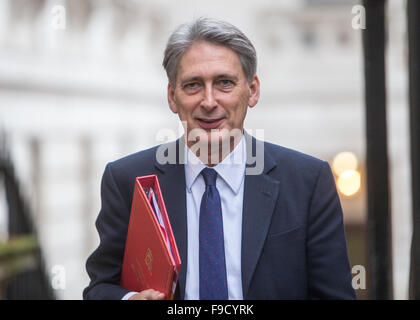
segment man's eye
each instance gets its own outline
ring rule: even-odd
[[[187,89],[194,89],[198,87],[198,83],[194,82],[192,83],[187,83],[184,87]]]
[[[223,87],[227,87],[232,85],[234,83],[230,80],[225,79],[221,80],[219,82]]]

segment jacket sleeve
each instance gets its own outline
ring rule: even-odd
[[[333,176],[330,168],[327,162],[324,162],[320,170],[310,204],[307,228],[307,251],[308,293],[310,299],[356,299],[354,290],[351,285],[352,277],[347,252],[343,221],[343,215]]]
[[[123,288],[119,284],[127,230],[128,226],[130,212],[126,202],[124,200],[113,176],[110,163],[105,169],[102,179],[101,186],[101,208],[96,223],[96,227],[99,234],[100,243],[97,249],[91,254],[86,263],[86,269],[90,279],[90,284],[83,290],[83,299],[121,299],[129,291]]]

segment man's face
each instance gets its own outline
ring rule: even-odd
[[[226,129],[230,132],[233,129],[243,130],[243,125],[248,106],[253,107],[258,102],[259,94],[259,81],[256,75],[250,84],[246,78],[238,57],[234,51],[226,47],[202,41],[194,44],[185,52],[179,61],[175,88],[168,84],[168,100],[170,108],[174,113],[178,113],[180,120],[187,123],[187,138],[192,129],[200,129],[207,133],[208,141],[212,141],[210,131]],[[195,142],[187,141],[189,146]]]

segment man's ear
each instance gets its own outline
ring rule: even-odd
[[[257,103],[259,99],[260,93],[260,83],[259,78],[255,75],[253,79],[249,85],[250,93],[248,104],[251,108],[255,106]]]
[[[170,108],[173,113],[178,113],[177,106],[175,100],[175,89],[170,85],[172,84],[168,83],[168,87],[167,92],[168,103]]]

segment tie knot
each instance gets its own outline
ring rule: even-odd
[[[217,172],[213,169],[208,168],[204,168],[201,172],[202,175],[205,181],[206,186],[216,186],[216,184]]]

